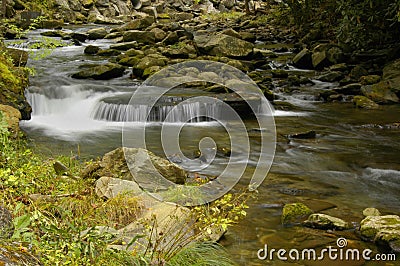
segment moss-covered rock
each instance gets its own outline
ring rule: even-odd
[[[365,217],[370,216],[381,216],[381,214],[379,210],[375,208],[367,208],[363,210],[363,214]]]
[[[394,252],[400,252],[400,217],[396,215],[388,215],[384,216],[367,216],[365,219],[361,221],[359,230],[362,237],[368,240],[374,241],[376,244],[390,249]]]
[[[21,114],[18,110],[13,107],[6,105],[4,105],[0,104],[0,121],[6,122],[8,130],[15,133],[19,132],[19,122],[21,118]]]
[[[125,70],[126,69],[122,66],[117,64],[110,63],[106,63],[108,64],[92,66],[72,75],[72,78],[81,79],[86,79],[91,78],[99,80],[106,80],[122,76]]]
[[[313,211],[303,203],[293,203],[289,204],[284,205],[281,218],[282,224],[287,225],[299,222],[309,216]]]
[[[377,83],[381,80],[381,77],[378,75],[369,75],[365,76],[362,76],[360,79],[360,83],[363,85],[371,85]]]
[[[26,71],[22,68],[14,67],[9,57],[5,55],[0,55],[0,104],[12,106],[20,111],[22,119],[30,119],[31,112],[31,108],[29,104],[26,100],[24,94],[25,89],[28,84],[28,76]]]
[[[364,96],[355,96],[353,99],[353,103],[354,103],[356,107],[366,109],[378,109],[379,107],[380,106],[373,101]]]
[[[391,87],[389,82],[385,81],[381,81],[381,82],[371,85],[367,85],[362,88],[362,92],[365,96],[378,103],[383,104],[399,103],[400,101],[396,94],[392,91]]]
[[[400,217],[396,215],[388,215],[384,216],[368,216],[360,222],[360,233],[363,237],[368,239],[373,240],[379,232],[385,229],[386,230],[397,230],[400,234]]]

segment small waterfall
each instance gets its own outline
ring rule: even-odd
[[[186,122],[195,122],[212,121],[212,118],[217,119],[221,118],[221,109],[218,103],[207,103],[193,102],[176,105],[169,105],[164,103],[161,105],[152,106],[146,105],[138,105],[122,104],[108,103],[101,101],[96,107],[92,115],[93,119],[118,122],[144,122],[148,121],[155,122],[169,122],[173,123]],[[168,100],[165,102],[173,102]]]

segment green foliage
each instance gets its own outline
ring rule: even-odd
[[[237,223],[247,215],[245,210],[249,207],[246,204],[246,202],[251,195],[246,192],[238,195],[226,194],[221,198],[207,205],[199,206],[194,208],[198,221],[197,226],[199,230],[205,233],[205,236],[209,235],[213,233],[213,228],[221,227],[223,231],[224,230],[233,225]]]
[[[228,195],[207,206],[199,207],[185,219],[177,215],[172,218],[163,232],[157,232],[157,219],[150,219],[143,234],[132,239],[131,243],[127,243],[128,248],[145,236],[150,242],[145,251],[136,252],[113,250],[108,249],[109,245],[122,241],[112,233],[100,231],[96,226],[102,225],[115,228],[122,228],[136,220],[142,208],[141,203],[136,199],[123,194],[108,200],[101,199],[94,193],[94,179],[82,179],[78,177],[82,164],[69,156],[45,160],[30,150],[22,138],[11,139],[6,129],[1,131],[0,137],[0,202],[13,212],[15,229],[12,238],[6,241],[22,243],[22,249],[28,244],[33,253],[38,255],[43,265],[144,265],[235,265],[228,258],[224,250],[216,244],[195,242],[205,238],[209,231],[202,229],[233,224],[245,215],[245,194],[238,196]],[[67,176],[58,176],[52,166],[56,159],[69,168]],[[3,118],[0,113],[0,129],[2,124]]]
[[[400,0],[365,0],[361,1],[355,0],[330,0],[326,1],[318,0],[284,0],[283,2],[294,22],[298,25],[306,28],[310,27],[315,29],[315,25],[321,25],[325,32],[334,31],[337,41],[352,48],[359,49],[375,45],[398,41],[399,33]],[[287,13],[282,12],[282,20],[287,19]]]
[[[226,253],[221,246],[216,243],[212,242],[196,242],[191,244],[184,248],[169,261],[165,265],[172,266],[207,266],[212,265],[227,266],[236,265],[233,261],[226,256]]]

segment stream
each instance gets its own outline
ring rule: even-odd
[[[299,227],[282,227],[280,217],[283,203],[302,202],[321,210],[328,203],[338,206],[323,212],[356,223],[361,221],[363,208],[375,207],[385,214],[400,213],[400,133],[398,129],[388,129],[367,125],[376,124],[383,125],[399,121],[400,105],[385,106],[375,111],[357,109],[350,103],[323,103],[315,100],[316,92],[336,85],[334,84],[317,82],[309,87],[303,87],[300,93],[276,92],[280,100],[296,106],[296,111],[284,111],[276,110],[274,114],[277,131],[277,144],[275,157],[270,173],[258,190],[258,197],[250,202],[247,217],[229,230],[222,243],[234,259],[241,265],[283,265],[278,261],[259,261],[256,252],[266,244],[278,249],[320,247],[335,243],[339,233],[321,231]],[[121,106],[140,85],[138,81],[130,79],[128,71],[123,77],[107,81],[93,80],[77,80],[70,77],[83,64],[107,62],[107,58],[84,55],[83,48],[91,43],[106,49],[114,41],[108,40],[88,41],[81,46],[68,46],[55,49],[50,56],[37,61],[31,59],[28,65],[36,70],[36,75],[32,77],[26,96],[33,109],[32,120],[21,122],[21,126],[37,150],[49,156],[55,156],[59,154],[78,155],[82,159],[95,158],[122,145],[121,133],[123,124],[127,119],[141,128],[140,117],[125,118],[121,112]],[[229,145],[229,137],[224,129],[214,121],[195,121],[184,126],[180,134],[180,144],[185,154],[193,154],[198,148],[199,139],[210,137],[221,147]],[[175,100],[167,97],[155,112],[153,122],[146,129],[146,140],[147,148],[157,154],[163,154],[160,138],[160,119]],[[255,167],[254,160],[260,150],[260,141],[256,132],[250,135],[251,152],[249,165],[243,177],[235,188],[236,191],[247,186]],[[306,132],[314,130],[317,134],[315,139],[287,139],[287,135]],[[355,247],[377,249],[371,244],[359,241],[353,234],[347,233],[347,237]],[[217,172],[227,163],[221,158],[206,174]],[[178,90],[176,94],[205,95],[194,89]],[[247,129],[257,128],[257,122],[248,118],[245,123]],[[197,113],[197,106],[187,106],[187,112]],[[175,123],[180,123],[186,118],[177,116]],[[299,262],[293,265],[316,265],[317,262],[306,264]],[[362,265],[342,262],[336,265]],[[34,31],[33,36],[41,32]],[[242,159],[238,153],[237,160]],[[366,265],[376,265],[371,262]]]

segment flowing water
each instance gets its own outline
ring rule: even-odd
[[[367,207],[377,207],[384,213],[400,213],[400,130],[365,125],[399,122],[400,106],[385,106],[376,111],[357,110],[350,103],[321,103],[315,100],[317,92],[336,85],[317,82],[314,86],[304,87],[300,92],[291,94],[277,91],[281,101],[296,105],[296,112],[274,111],[278,137],[276,154],[271,171],[259,190],[257,199],[250,201],[247,216],[238,226],[231,228],[222,242],[234,258],[242,265],[282,265],[282,262],[261,261],[257,259],[257,250],[267,244],[275,248],[298,248],[318,247],[335,244],[337,232],[326,232],[296,227],[283,227],[280,222],[281,208],[285,203],[304,202],[316,209],[324,209],[324,206],[337,205],[325,212],[358,223],[362,218],[362,210]],[[142,130],[146,118],[141,115],[149,110],[147,105],[129,106],[127,102],[140,83],[130,79],[128,71],[123,77],[107,81],[85,80],[75,80],[70,77],[83,64],[107,62],[106,58],[83,55],[84,46],[70,46],[55,49],[51,55],[39,61],[29,61],[30,66],[36,69],[37,74],[31,78],[31,84],[26,95],[33,108],[32,120],[21,122],[21,126],[38,150],[48,155],[67,154],[78,155],[82,158],[92,158],[103,154],[121,145],[121,130],[124,122],[128,121],[136,130]],[[220,124],[203,118],[186,123],[180,133],[180,146],[185,154],[192,154],[198,150],[199,139],[211,136],[220,147],[229,147],[229,136]],[[163,154],[160,138],[160,123],[175,104],[192,95],[205,94],[193,89],[181,89],[162,99],[151,111],[150,123],[146,128],[146,144],[148,149],[158,154]],[[242,158],[240,152],[235,154],[237,161],[245,160],[250,164],[236,189],[247,186],[260,150],[259,132],[250,130],[251,155],[249,160]],[[218,106],[201,106],[195,102],[184,106],[172,116],[172,122],[180,124],[192,115],[207,116],[203,109],[218,113]],[[288,139],[287,135],[306,132],[311,130],[317,131],[316,139]],[[370,247],[376,250],[372,245],[358,241],[352,233],[344,233],[356,248]],[[226,160],[220,158],[207,174],[215,173],[225,166]],[[258,128],[257,122],[247,118],[245,124],[248,129]],[[96,46],[107,47],[113,41],[95,41]],[[299,261],[297,265],[318,265]],[[362,265],[343,262],[336,265]],[[126,112],[127,108],[132,108],[131,112]]]

